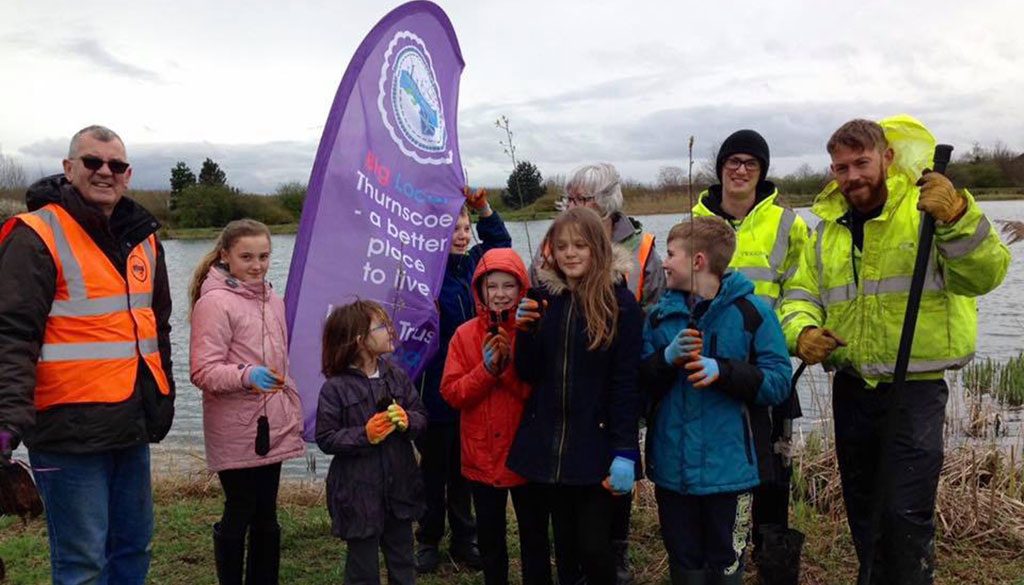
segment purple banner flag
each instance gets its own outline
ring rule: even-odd
[[[414,378],[437,349],[438,319],[435,301],[442,283],[451,236],[463,199],[460,191],[464,183],[457,139],[457,115],[459,80],[464,64],[452,25],[442,9],[429,1],[405,3],[384,17],[360,44],[340,83],[314,162],[290,268],[285,299],[289,332],[289,364],[303,402],[305,441],[314,442],[316,409],[323,378],[321,371],[321,329],[331,309],[361,298],[379,301],[394,319],[397,338],[394,359]]]

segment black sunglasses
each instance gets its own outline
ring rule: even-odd
[[[97,157],[89,156],[83,156],[78,158],[82,161],[84,167],[91,171],[98,171],[106,164],[113,174],[124,174],[129,168],[131,163],[117,160],[105,160]]]

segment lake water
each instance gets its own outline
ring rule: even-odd
[[[198,262],[212,245],[212,241],[192,241],[174,240],[164,242],[174,303],[172,340],[175,378],[177,382],[177,411],[174,424],[167,439],[153,450],[157,469],[198,469],[203,467],[201,402],[199,392],[188,380],[188,348],[189,338],[187,285]],[[979,300],[979,325],[978,356],[1005,359],[1017,355],[1024,347],[1024,258],[1019,245],[1010,249],[1015,253],[1009,272],[1000,288]],[[830,413],[827,376],[820,367],[809,368],[801,382],[800,392],[805,414],[800,426],[806,429],[828,418]],[[295,235],[273,236],[273,252],[269,278],[280,294],[284,292]],[[525,258],[529,257],[527,250],[527,231],[535,247],[551,222],[547,220],[509,223],[515,249]],[[311,463],[301,459],[285,463],[285,474],[294,477],[324,476],[329,460],[310,444]],[[982,202],[982,207],[990,219],[1024,219],[1024,201]],[[647,230],[656,234],[659,250],[663,250],[668,231],[681,217],[676,215],[638,216]],[[1003,439],[1020,444],[1020,416],[1018,412],[1002,414],[1002,421],[1010,436]],[[951,414],[962,415],[963,404],[958,399],[950,399]],[[817,219],[807,208],[797,210],[813,227]]]

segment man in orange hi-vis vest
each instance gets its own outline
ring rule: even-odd
[[[47,517],[53,584],[105,582],[142,585],[148,572],[153,524],[149,443],[163,439],[172,423],[174,391],[170,352],[171,301],[163,249],[155,235],[159,224],[149,212],[125,196],[132,172],[120,136],[103,126],[89,126],[73,136],[62,175],[48,176],[31,186],[26,195],[28,211],[7,221],[0,230],[0,444],[14,445],[24,439]],[[0,453],[0,465],[9,463],[9,454]]]

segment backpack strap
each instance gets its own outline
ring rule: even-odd
[[[744,330],[748,332],[751,336],[750,345],[748,356],[748,363],[756,363],[756,354],[755,339],[756,333],[764,320],[761,314],[746,295],[737,299],[734,304],[741,313],[744,325]]]

